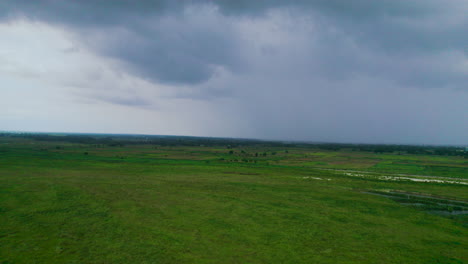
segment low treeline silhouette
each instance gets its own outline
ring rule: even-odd
[[[388,153],[395,154],[410,154],[433,155],[460,156],[468,158],[468,152],[464,147],[450,146],[408,145],[376,144],[355,144],[333,143],[284,142],[282,141],[270,141],[254,139],[229,138],[207,137],[177,136],[143,135],[96,134],[73,134],[23,133],[11,133],[3,132],[0,136],[7,137],[27,138],[39,141],[58,142],[64,142],[82,144],[86,144],[103,145],[113,147],[121,147],[128,145],[144,144],[162,146],[220,146],[228,149],[242,147],[271,147],[292,148],[314,148],[329,151],[359,151],[372,152],[380,154]]]

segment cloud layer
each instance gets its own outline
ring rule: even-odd
[[[70,100],[89,103],[75,106],[88,109],[91,101],[95,110],[123,107],[132,111],[145,111],[145,119],[124,132],[247,137],[275,139],[380,143],[467,144],[468,139],[463,131],[468,131],[468,73],[468,39],[464,33],[468,27],[468,3],[462,0],[444,1],[431,0],[395,1],[216,1],[139,1],[137,5],[124,1],[4,1],[0,7],[1,32],[10,32],[10,43],[0,44],[1,48],[12,50],[0,55],[3,65],[11,65],[0,69],[0,74],[8,77],[13,86],[28,80],[40,83],[44,93],[59,93]],[[97,121],[92,125],[87,125],[81,130],[107,132],[120,129],[117,125],[107,126]],[[23,47],[31,51],[26,59],[15,36],[41,43],[33,47],[30,41]],[[35,129],[6,115],[11,128]],[[43,39],[35,33],[41,28],[57,37]],[[116,123],[123,124],[135,118],[124,114]],[[49,51],[49,59],[37,55]],[[59,66],[72,62],[75,66]]]

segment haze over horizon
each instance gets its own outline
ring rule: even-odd
[[[51,132],[115,133],[227,137],[326,142],[461,145],[468,143],[468,0],[381,0],[336,1],[332,0],[290,1],[226,1],[140,1],[133,3],[124,0],[100,1],[19,0],[0,2],[0,130]]]

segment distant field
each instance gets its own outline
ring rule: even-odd
[[[347,149],[336,151],[302,147],[210,146],[166,146],[147,144],[118,146],[40,141],[23,138],[0,137],[0,263],[291,263],[468,263],[468,159],[456,156],[387,153],[383,154]]]

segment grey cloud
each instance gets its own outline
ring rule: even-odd
[[[13,19],[17,14],[65,27],[76,34],[79,42],[98,54],[117,60],[122,68],[155,83],[172,84],[173,97],[207,102],[227,120],[243,120],[253,132],[239,132],[238,136],[284,139],[377,143],[437,143],[441,144],[466,143],[466,108],[468,76],[467,72],[468,22],[466,1],[418,0],[357,0],[353,1],[331,0],[291,1],[268,0],[206,1],[138,1],[131,5],[126,1],[45,1],[4,1],[0,9],[5,11],[3,18]],[[138,86],[133,91],[126,92],[121,96],[112,96],[112,90],[89,96],[110,103],[138,107],[148,107],[153,103],[138,95]],[[222,103],[227,98],[232,101],[227,106]]]
[[[385,14],[396,15],[416,15],[433,10],[433,6],[427,6],[428,1],[416,0],[418,1],[388,0],[375,1],[367,0],[344,1],[338,0],[298,0],[294,1],[272,0],[260,0],[256,1],[242,0],[234,1],[226,0],[216,1],[223,11],[229,14],[239,14],[248,13],[250,14],[261,13],[270,8],[301,7],[315,8],[333,14],[339,14],[343,16],[359,17],[363,18],[380,16]]]
[[[62,1],[60,0],[38,0],[36,1],[22,0],[16,1],[2,1],[0,4],[0,14],[5,18],[11,18],[17,16],[25,16],[31,19],[46,20],[54,23],[65,24],[70,24],[76,26],[100,26],[104,25],[106,26],[129,22],[139,17],[144,16],[163,13],[169,10],[175,10],[180,9],[180,1],[161,0],[155,1],[138,1],[116,0],[111,1],[101,0]]]
[[[322,30],[318,32],[321,43],[320,52],[323,60],[318,71],[341,78],[345,75],[360,68],[375,68],[374,62],[367,64],[363,64],[359,54],[347,53],[349,49],[343,45],[349,41],[343,37],[351,37],[353,42],[364,49],[374,50],[379,53],[403,57],[416,53],[431,54],[449,51],[457,51],[466,54],[468,42],[465,32],[468,27],[468,19],[461,14],[468,9],[462,1],[418,0],[409,1],[397,0],[372,1],[368,0],[347,1],[333,0],[293,1],[268,0],[250,1],[246,0],[232,1],[139,1],[131,3],[123,0],[111,1],[56,1],[52,0],[32,1],[3,1],[1,9],[10,17],[16,14],[21,14],[29,18],[48,21],[70,27],[81,33],[80,37],[99,53],[117,59],[133,73],[153,81],[178,84],[200,84],[212,78],[217,68],[225,68],[231,71],[243,71],[247,66],[244,62],[242,46],[238,35],[232,30],[229,18],[234,21],[248,17],[262,17],[271,9],[282,9],[295,15],[312,17],[319,26],[333,28],[339,32],[338,36],[333,36]],[[395,80],[421,86],[436,86],[444,80],[451,81],[450,75],[454,75],[457,80],[464,81],[463,73],[447,72],[447,77],[441,77],[433,82],[429,81],[434,74],[424,66],[419,72],[410,76],[404,73],[394,76]],[[95,40],[90,32],[97,32],[99,41]],[[447,27],[437,28],[439,23],[448,23]],[[340,70],[345,63],[346,69]]]
[[[237,1],[224,0],[216,2],[226,14],[239,15],[245,14],[258,15],[272,8],[283,8],[298,9],[310,14],[324,16],[335,25],[344,29],[357,37],[361,36],[364,41],[372,42],[387,49],[401,50],[406,47],[412,51],[424,49],[467,48],[467,39],[464,33],[468,25],[468,19],[465,14],[468,10],[468,6],[464,0],[445,1],[439,0],[383,0],[379,1],[367,0],[344,1],[340,0],[286,1],[276,0],[270,1],[266,0],[254,1],[245,0]],[[448,23],[442,30],[437,25]],[[432,22],[433,26],[423,27]]]
[[[131,98],[125,97],[120,97],[104,96],[98,97],[100,96],[94,98],[96,98],[109,103],[121,105],[136,107],[147,107],[151,105],[153,104],[149,101],[141,98],[135,97]]]
[[[235,37],[229,29],[229,22],[220,24],[219,14],[209,5],[195,6],[183,4],[182,1],[139,1],[132,5],[127,1],[79,1],[18,1],[18,3],[3,3],[5,10],[11,10],[11,14],[23,15],[31,19],[43,20],[65,26],[80,34],[79,38],[100,54],[114,58],[120,61],[124,67],[136,74],[153,81],[180,84],[194,84],[209,80],[218,67],[228,68],[233,71],[240,70],[240,61]]]
[[[96,90],[80,90],[72,92],[75,99],[81,102],[85,102],[89,104],[96,104],[102,102],[112,104],[132,107],[139,108],[156,109],[153,101],[149,99],[136,94],[127,94],[123,91],[111,91],[107,93],[98,89]]]
[[[226,23],[220,27],[219,22],[210,10],[200,9],[198,13],[192,13],[182,17],[176,18],[165,16],[147,19],[139,25],[138,31],[123,31],[108,29],[113,36],[109,39],[105,37],[102,42],[94,42],[92,37],[88,38],[88,44],[102,54],[118,59],[133,72],[150,80],[171,83],[198,83],[208,80],[215,72],[217,67],[224,67],[234,71],[240,68],[239,51],[236,45],[238,41],[230,30],[230,24]],[[101,33],[100,29],[97,34]]]

